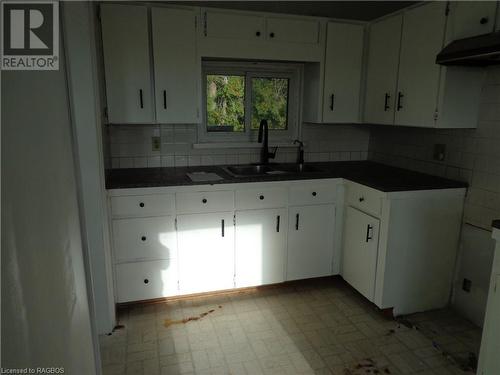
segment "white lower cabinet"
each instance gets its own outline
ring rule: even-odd
[[[117,264],[115,267],[115,277],[117,292],[117,302],[121,303],[133,301],[145,300],[173,296],[178,294],[178,279],[177,260],[174,258],[166,260],[151,261]]]
[[[234,287],[234,229],[232,212],[178,215],[177,220],[177,229],[179,264],[179,289],[181,294],[198,293],[219,290],[230,289]]]
[[[352,207],[347,207],[346,212],[344,231],[343,273],[343,278],[370,301],[374,301],[376,271],[377,264],[378,250],[379,220]]]
[[[278,283],[284,281],[287,231],[287,211],[285,207],[276,209],[246,210],[236,212],[235,259],[235,287],[244,287]]]
[[[332,271],[333,252],[334,244],[335,212],[335,206],[331,204],[315,205],[289,208],[288,244],[287,265],[287,280],[292,280],[310,278],[331,275]]]

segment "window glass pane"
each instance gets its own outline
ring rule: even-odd
[[[289,88],[289,78],[274,78],[252,78],[252,118],[251,125],[252,129],[258,129],[261,119],[267,119],[269,128],[275,130],[287,130],[287,124]]]
[[[245,83],[245,77],[236,75],[206,75],[207,100],[206,104],[207,118],[207,132],[243,132],[245,123],[244,103]]]

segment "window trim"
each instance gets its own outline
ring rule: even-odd
[[[198,140],[202,143],[218,143],[225,142],[229,143],[256,142],[258,131],[251,129],[251,111],[252,101],[251,78],[270,77],[289,78],[288,94],[287,130],[269,130],[269,138],[271,142],[287,142],[299,137],[300,125],[300,96],[302,84],[302,65],[295,63],[282,63],[240,62],[218,61],[203,61],[202,66],[202,122],[198,132]],[[243,75],[245,78],[245,93],[244,97],[245,119],[245,128],[243,132],[234,133],[230,132],[208,132],[207,127],[207,108],[206,104],[207,98],[206,76],[211,74],[230,75]]]

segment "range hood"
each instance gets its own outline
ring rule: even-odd
[[[456,40],[448,44],[436,57],[436,63],[443,65],[482,66],[495,65],[500,64],[500,31],[492,33]]]

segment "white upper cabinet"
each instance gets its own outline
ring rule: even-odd
[[[440,73],[441,67],[435,63],[436,55],[442,50],[444,37],[446,20],[446,2],[436,2],[414,8],[404,13],[400,60],[398,87],[396,101],[395,124],[400,125],[423,127],[433,126],[436,115]]]
[[[150,57],[148,27],[148,11],[146,7],[140,6],[109,4],[102,4],[101,9],[101,17],[107,105],[108,109],[108,122],[117,124],[124,123],[154,123],[154,108],[152,98],[152,85],[150,65]]]
[[[450,41],[458,39],[470,37],[488,33],[494,31],[497,2],[495,1],[456,1],[450,3],[447,40]]]
[[[396,97],[395,93],[397,84],[399,58],[403,17],[402,15],[397,15],[372,24],[369,29],[368,62],[366,76],[365,101],[364,122],[376,124],[393,124],[394,120],[394,110]]]
[[[305,19],[294,19],[273,17],[269,17],[267,20],[267,38],[271,41],[289,43],[304,43],[317,44],[319,41],[319,22]]]
[[[188,9],[164,8],[152,8],[152,30],[154,65],[156,114],[157,123],[199,123],[199,101],[198,97],[199,79],[201,75],[200,65],[196,50],[196,15],[194,10]]]
[[[325,60],[325,73],[323,103],[323,122],[330,123],[355,123],[360,122],[359,110],[363,47],[364,30],[364,26],[353,24],[329,23],[327,27],[326,53]]]
[[[206,37],[219,38],[228,38],[244,40],[259,40],[265,38],[265,19],[264,17],[251,14],[245,14],[219,11],[207,10],[204,14],[204,34]]]

